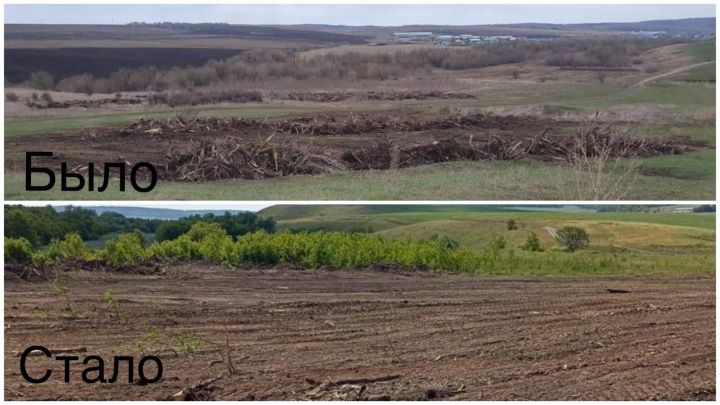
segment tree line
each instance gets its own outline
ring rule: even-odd
[[[284,80],[332,79],[349,81],[372,80],[389,80],[420,74],[431,74],[434,69],[461,70],[538,60],[545,65],[575,67],[626,67],[642,62],[638,58],[642,52],[660,46],[670,44],[669,39],[605,38],[607,39],[568,39],[538,42],[520,41],[464,47],[431,47],[409,51],[361,53],[357,52],[331,53],[308,56],[291,49],[269,49],[249,50],[226,60],[211,60],[201,66],[175,67],[168,69],[158,69],[152,66],[132,69],[122,68],[106,77],[95,77],[89,74],[78,75],[62,79],[58,83],[48,72],[34,72],[31,76],[29,86],[43,90],[54,90],[85,93],[111,93],[125,91],[161,91],[183,89],[233,83],[257,82],[267,80]]]
[[[24,238],[34,247],[48,245],[54,240],[59,240],[71,233],[76,233],[82,241],[96,240],[108,234],[140,232],[141,234],[154,233],[158,241],[172,240],[187,232],[194,223],[202,221],[219,224],[223,230],[233,237],[260,230],[271,232],[275,232],[275,221],[271,219],[261,219],[253,212],[231,213],[227,212],[223,215],[206,214],[190,216],[175,220],[136,218],[129,218],[114,212],[104,212],[99,214],[91,209],[70,206],[62,210],[55,210],[52,206],[38,207],[31,207],[16,205],[6,205],[4,209],[5,217],[5,236],[12,238]]]

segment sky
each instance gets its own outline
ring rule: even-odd
[[[662,19],[672,19],[706,17],[715,17],[715,5],[648,4],[552,5],[525,4],[505,5],[476,4],[470,5],[434,5],[430,4],[410,5],[290,5],[228,5],[168,4],[164,5],[126,4],[17,4],[5,6],[5,23],[82,24],[125,24],[131,22],[154,22],[163,21],[196,23],[203,22],[222,22],[234,24],[300,24],[371,25],[390,26],[418,24],[457,25],[526,23],[553,23],[632,22]]]
[[[255,212],[275,204],[265,203],[238,203],[216,202],[194,203],[182,203],[165,201],[161,202],[135,202],[131,201],[127,202],[113,201],[114,202],[96,201],[73,201],[53,202],[36,201],[32,202],[22,202],[22,205],[29,206],[63,206],[72,205],[78,207],[96,206],[109,207],[136,207],[187,210],[193,211],[200,210],[232,210],[251,211]]]

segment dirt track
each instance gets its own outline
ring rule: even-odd
[[[698,67],[711,63],[716,63],[713,61],[705,61],[707,62],[696,63],[696,64],[680,67],[667,72],[650,77],[643,80],[631,86],[631,88],[640,87],[649,83],[663,78],[672,76],[685,71],[691,70]]]
[[[572,400],[715,399],[715,295],[713,279],[494,279],[389,271],[234,270],[197,264],[166,267],[161,275],[127,275],[83,272],[67,273],[72,304],[80,317],[63,320],[64,299],[54,296],[47,282],[23,282],[5,277],[5,399],[161,399],[208,378],[222,377],[198,393],[212,399],[356,399],[405,399]],[[34,343],[52,347],[86,346],[89,353],[109,359],[115,354],[139,355],[139,345],[153,328],[168,338],[167,348],[159,348],[165,370],[161,383],[145,386],[126,384],[85,385],[78,383],[83,366],[76,363],[69,388],[58,375],[37,386],[22,381],[15,353]],[[210,343],[195,353],[174,349],[178,354],[167,353],[174,336],[194,336],[224,345],[227,330],[237,375],[229,375],[221,359],[224,350]],[[119,316],[103,308],[102,295],[109,288],[119,297]],[[33,368],[56,363],[33,358]],[[321,383],[347,379],[337,385]]]

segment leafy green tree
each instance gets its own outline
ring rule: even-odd
[[[73,258],[86,259],[89,257],[90,252],[87,246],[81,237],[79,233],[76,232],[67,234],[64,239],[55,239],[51,241],[46,254],[50,259],[69,259]]]
[[[581,228],[572,226],[567,226],[560,229],[557,233],[557,241],[566,251],[573,252],[576,250],[586,247],[589,243],[589,237],[585,230]]]
[[[114,266],[133,264],[137,262],[144,257],[144,253],[142,235],[136,232],[132,233],[119,235],[118,239],[107,243],[102,253],[102,257],[110,264]]]
[[[30,243],[27,239],[22,237],[18,238],[12,238],[4,237],[4,257],[6,261],[11,260],[20,263],[29,263],[32,259],[32,247]]]

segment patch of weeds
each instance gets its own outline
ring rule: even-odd
[[[106,290],[103,295],[103,302],[107,311],[112,312],[119,316],[120,312],[119,301],[115,293],[111,290]]]
[[[206,339],[198,336],[187,334],[179,334],[178,337],[177,352],[180,354],[190,354],[216,349],[217,344]]]
[[[178,333],[173,336],[169,336],[158,328],[153,327],[143,337],[136,341],[134,345],[142,354],[149,353],[157,354],[170,352],[176,355],[184,355],[219,350],[222,345],[205,338],[196,335],[185,333]]]
[[[151,353],[155,354],[167,351],[172,351],[169,347],[168,341],[166,337],[159,328],[154,327],[149,330],[146,335],[136,341],[134,345],[141,354]]]

